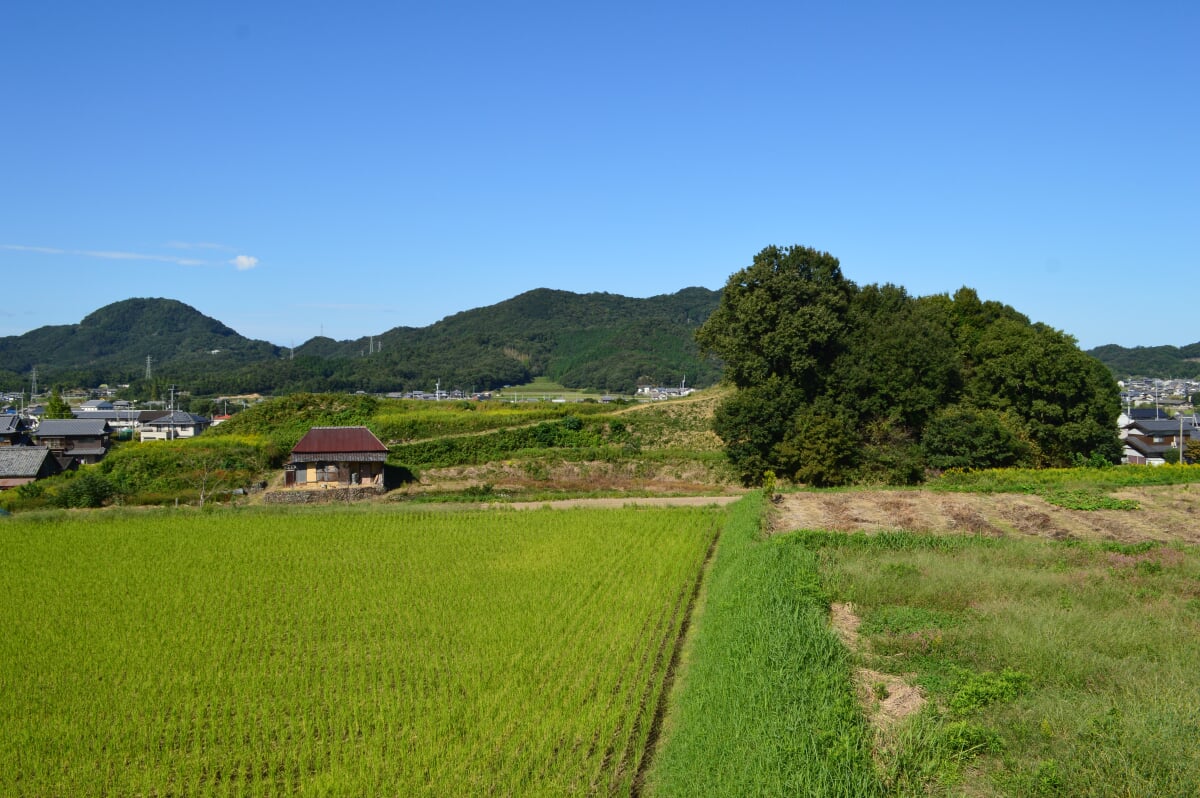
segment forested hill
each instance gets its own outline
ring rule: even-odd
[[[1200,341],[1183,347],[1170,346],[1140,347],[1127,348],[1114,344],[1107,345],[1088,350],[1088,354],[1104,363],[1118,377],[1200,378]]]
[[[126,381],[133,373],[144,373],[147,357],[152,358],[152,364],[192,368],[218,364],[221,369],[279,357],[279,349],[268,342],[247,339],[222,323],[179,301],[159,298],[135,298],[114,303],[96,310],[77,324],[45,326],[19,336],[0,337],[0,370],[24,374],[37,365],[40,375],[63,375],[73,372],[116,372]],[[100,382],[116,380],[115,374]]]
[[[567,386],[631,392],[640,377],[663,383],[713,384],[720,376],[720,364],[698,353],[693,333],[718,305],[720,293],[703,288],[688,288],[673,294],[640,299],[605,293],[580,294],[539,288],[492,306],[461,312],[424,328],[401,327],[353,341],[314,338],[292,351],[246,337],[183,303],[167,299],[131,299],[101,308],[76,325],[43,327],[20,336],[0,338],[0,389],[19,389],[36,364],[41,384],[60,383],[76,385],[138,381],[144,377],[147,356],[152,357],[154,377],[183,385],[194,394],[344,390],[389,391],[430,390],[439,379],[443,388],[490,389],[544,375]]]

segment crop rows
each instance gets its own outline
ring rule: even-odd
[[[709,509],[488,513],[321,512],[109,513],[88,518],[12,519],[1,528],[0,604],[0,793],[21,795],[367,794],[388,795],[550,795],[627,793],[637,773],[682,616],[721,516]]]

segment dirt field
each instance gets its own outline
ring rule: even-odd
[[[1032,535],[1061,539],[1071,538],[1131,542],[1146,540],[1176,540],[1193,544],[1200,543],[1200,485],[1181,485],[1116,490],[1108,495],[1140,502],[1139,510],[1069,510],[1052,505],[1037,496],[1018,494],[978,494],[923,491],[855,491],[787,494],[779,504],[773,526],[779,532],[801,529],[823,529],[853,531],[900,530],[991,535]]]

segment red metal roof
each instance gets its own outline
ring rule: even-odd
[[[359,452],[388,452],[387,448],[367,427],[314,427],[309,430],[291,451],[295,454],[342,453]]]

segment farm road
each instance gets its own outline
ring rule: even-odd
[[[741,495],[720,495],[716,496],[645,497],[586,498],[533,502],[496,503],[484,505],[486,509],[510,508],[523,510],[545,508],[562,509],[578,507],[617,509],[628,506],[699,506],[716,505],[723,506],[741,499]]]

